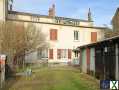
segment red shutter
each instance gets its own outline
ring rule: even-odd
[[[53,59],[53,49],[49,49],[49,59]]]
[[[91,32],[91,42],[96,42],[97,40],[97,32]]]
[[[61,59],[61,49],[57,49],[57,59]]]
[[[71,49],[68,49],[68,59],[71,59]]]
[[[50,40],[57,40],[57,29],[51,29],[50,32]]]
[[[89,48],[85,49],[87,50],[87,65],[90,65],[90,49]]]
[[[54,30],[54,40],[57,40],[57,30]]]

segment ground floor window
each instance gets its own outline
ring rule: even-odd
[[[75,54],[75,58],[78,58],[79,57],[79,53],[80,52],[76,51],[73,53]]]
[[[48,49],[38,49],[38,59],[47,58],[48,58]]]
[[[68,58],[68,50],[66,49],[62,49],[61,52],[61,58]]]
[[[71,49],[58,49],[57,52],[57,58],[60,59],[71,59]]]

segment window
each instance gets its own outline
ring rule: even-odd
[[[31,16],[31,20],[37,22],[41,21],[40,20],[40,18],[36,16],[37,17]]]
[[[57,59],[61,59],[61,49],[57,49]]]
[[[48,58],[48,50],[46,49],[38,49],[38,59],[47,58]]]
[[[59,24],[61,23],[61,20],[60,19],[56,19],[56,23]]]
[[[96,42],[97,40],[97,32],[91,32],[91,42]]]
[[[74,31],[74,40],[79,40],[79,31]]]
[[[76,20],[74,23],[75,26],[78,26],[79,24],[78,20],[77,22]]]
[[[60,59],[65,59],[66,58],[71,59],[71,49],[58,49],[57,52],[57,58]]]
[[[73,52],[75,53],[75,57],[78,58],[78,53],[79,55],[78,51]]]
[[[53,49],[49,49],[49,59],[53,59]]]
[[[51,29],[50,32],[50,40],[57,40],[57,29]]]
[[[67,58],[68,57],[68,53],[66,49],[62,49],[61,52],[61,58]]]
[[[43,49],[41,54],[42,58],[48,58],[48,50],[47,49]]]

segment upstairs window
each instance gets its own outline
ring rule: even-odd
[[[51,29],[50,32],[50,40],[57,40],[57,29]]]
[[[79,31],[74,31],[74,40],[79,40]]]

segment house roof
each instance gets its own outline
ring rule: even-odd
[[[26,15],[39,17],[51,18],[53,17],[50,17],[47,15],[36,14],[24,12],[14,11],[8,11],[9,14],[15,14]],[[55,16],[55,18],[64,19],[68,19],[78,21],[88,22],[92,22],[94,21],[90,21],[81,19],[70,18],[66,17]]]
[[[25,12],[13,11],[8,11],[9,14],[24,15],[28,16],[26,15],[33,16],[40,17],[49,18],[53,18],[51,17],[50,17],[47,15],[34,14]],[[92,21],[84,20],[80,19],[76,19],[64,17],[55,16],[57,17],[54,18],[59,19],[72,20],[78,21],[81,22],[79,21],[86,22],[94,22]],[[106,30],[110,28],[105,27],[91,26],[75,26],[73,26],[75,27],[89,28],[99,29],[102,30]],[[48,24],[61,25],[68,26],[72,26],[74,25],[71,25],[59,24],[53,23],[39,22],[32,22],[35,23],[41,23]],[[13,21],[19,21],[30,22],[32,21],[19,20],[15,20]],[[11,20],[13,19],[9,19],[7,20]]]

